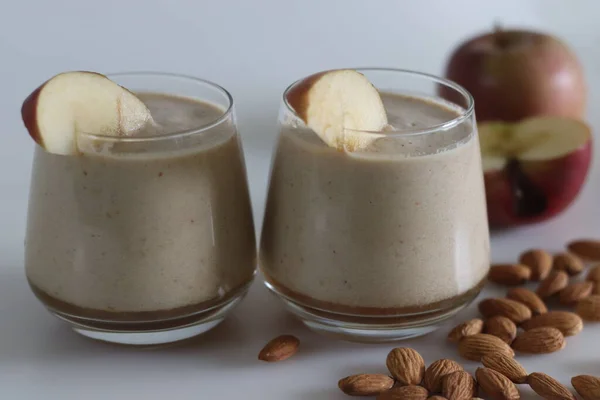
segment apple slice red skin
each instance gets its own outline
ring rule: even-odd
[[[37,116],[37,111],[39,96],[41,91],[50,80],[49,79],[36,88],[24,101],[21,108],[21,112],[22,120],[29,134],[34,141],[43,148],[45,147],[38,125]],[[74,71],[79,72],[104,76],[96,72],[88,71]]]
[[[39,94],[45,83],[44,83],[32,92],[25,100],[22,105],[21,110],[21,114],[23,122],[28,132],[31,137],[36,143],[42,147],[44,147],[44,145],[39,129],[36,118]]]
[[[319,72],[309,76],[298,82],[287,91],[286,96],[286,100],[288,104],[305,123],[307,121],[308,101],[308,93],[310,88],[324,75],[329,71],[325,71],[323,72]]]
[[[592,158],[592,137],[579,149],[564,156],[555,159],[539,161],[520,161],[519,165],[523,174],[535,187],[539,189],[545,198],[546,206],[542,212],[536,215],[524,216],[519,214],[514,206],[517,195],[512,185],[507,168],[500,170],[485,171],[484,175],[489,225],[493,229],[501,229],[542,222],[558,215],[567,209],[578,196],[587,178]]]

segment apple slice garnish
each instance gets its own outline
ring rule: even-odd
[[[21,114],[24,123],[33,140],[50,153],[65,155],[73,155],[78,153],[77,144],[77,133],[84,133],[117,136],[127,136],[153,122],[150,112],[143,102],[132,93],[101,74],[83,71],[75,71],[58,74],[44,83],[29,95],[22,105]]]
[[[545,220],[558,214],[567,208],[581,190],[588,172],[591,159],[591,145],[592,137],[590,129],[584,122],[575,119],[559,117],[542,116],[526,119],[518,123],[488,122],[478,126],[482,156],[490,225],[497,227],[504,227]]]
[[[382,131],[387,125],[387,114],[378,91],[364,75],[354,70],[333,70],[312,75],[295,85],[287,94],[287,101],[297,114],[328,146],[341,150],[351,152],[363,149],[376,139],[382,135],[376,133]]]

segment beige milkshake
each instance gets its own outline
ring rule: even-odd
[[[382,92],[381,96],[389,124],[395,131],[388,127],[358,151],[346,152],[329,146],[313,131],[291,114],[284,117],[273,163],[260,248],[260,265],[268,285],[287,300],[306,322],[310,315],[330,320],[332,326],[318,329],[333,331],[332,325],[364,324],[358,330],[379,324],[375,316],[384,318],[387,329],[422,325],[464,305],[478,293],[489,268],[489,240],[481,162],[477,134],[471,119],[460,121],[466,110],[432,97],[396,94]]]
[[[25,260],[27,277],[34,292],[53,312],[73,323],[93,330],[126,331],[162,331],[222,319],[221,310],[243,295],[254,275],[256,254],[254,232],[243,157],[235,126],[223,107],[196,99],[164,94],[139,92],[138,97],[148,108],[154,121],[128,138],[100,138],[83,134],[76,140],[80,155],[51,154],[40,147],[36,149],[31,188]]]

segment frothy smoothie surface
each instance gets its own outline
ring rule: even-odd
[[[218,120],[226,110],[218,105],[206,102],[202,102],[187,98],[149,92],[137,93],[137,95],[146,105],[151,112],[155,124],[148,126],[136,133],[141,136],[171,134],[194,129],[208,125]]]
[[[47,299],[78,308],[79,312],[91,311],[143,313],[184,308],[218,302],[245,285],[252,279],[255,267],[255,238],[243,158],[237,133],[232,122],[224,122],[204,133],[193,134],[181,139],[143,143],[117,143],[110,146],[110,154],[88,152],[75,156],[64,156],[47,153],[38,147],[33,171],[26,252],[26,271],[30,284]],[[142,93],[138,96],[147,105],[159,126],[138,133],[142,136],[167,134],[198,128],[217,121],[225,111],[215,105],[191,99],[156,93]],[[94,149],[103,147],[94,142]]]
[[[274,160],[261,241],[260,264],[269,282],[289,297],[319,308],[354,313],[387,311],[391,314],[424,309],[461,296],[479,286],[487,273],[489,261],[489,239],[478,140],[472,124],[464,122],[444,131],[421,134],[392,132],[392,135],[375,140],[364,151],[348,154],[327,146],[310,130],[303,126],[283,124]],[[424,129],[445,124],[457,118],[461,111],[433,98],[422,98],[382,93],[389,124],[401,130]]]

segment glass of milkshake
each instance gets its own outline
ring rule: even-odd
[[[25,259],[26,274],[33,292],[50,311],[85,336],[105,341],[136,345],[157,344],[181,340],[204,332],[217,325],[245,294],[255,274],[256,243],[243,154],[236,128],[232,96],[224,89],[208,81],[176,75],[151,73],[116,74],[101,82],[87,75],[73,77],[67,73],[47,82],[23,104],[23,119],[32,136],[40,145],[36,146],[31,184]],[[117,91],[114,104],[94,104],[113,90]],[[78,126],[80,131],[62,134],[71,126]]]
[[[273,160],[260,245],[259,264],[267,285],[308,327],[320,332],[352,340],[372,342],[398,340],[428,333],[472,301],[480,291],[489,268],[489,237],[480,151],[472,97],[463,88],[447,80],[416,72],[386,69],[355,69],[372,84],[376,94],[365,93],[356,85],[346,87],[336,76],[317,88],[325,73],[316,74],[293,84],[284,93],[279,120],[280,132]],[[447,102],[436,95],[441,85],[456,93],[457,103]],[[368,125],[378,118],[375,128],[364,130],[352,129],[358,124]],[[377,96],[381,105],[362,101],[369,96]]]

